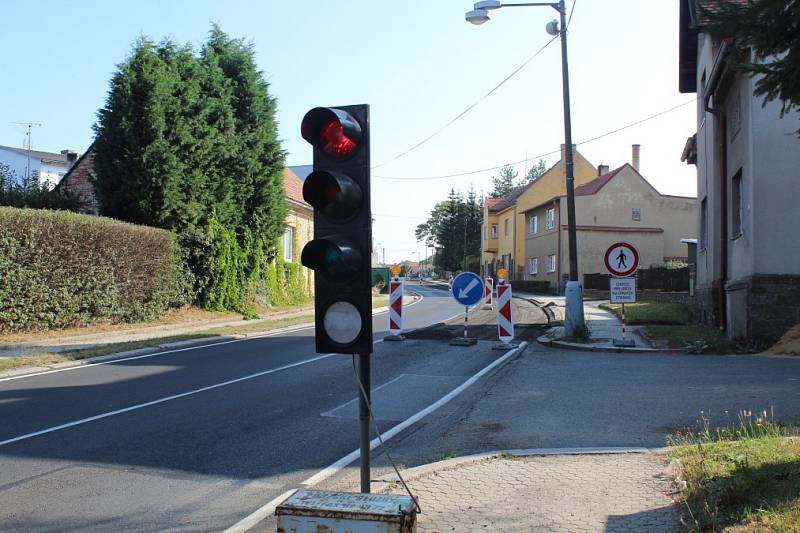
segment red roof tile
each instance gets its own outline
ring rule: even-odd
[[[600,176],[591,181],[576,187],[574,192],[576,196],[585,196],[594,195],[614,177],[625,165],[624,165],[616,169]]]
[[[283,183],[287,198],[293,201],[304,205],[311,209],[311,206],[304,200],[302,192],[303,186],[302,180],[291,170],[287,166],[283,170],[283,176],[284,178]]]

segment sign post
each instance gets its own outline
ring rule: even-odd
[[[625,303],[634,303],[636,299],[636,277],[630,277],[638,268],[639,256],[634,246],[624,242],[619,242],[611,245],[605,253],[604,260],[606,267],[613,276],[609,281],[610,285],[610,303],[620,303],[622,307],[622,339],[613,339],[613,346],[630,347],[635,346],[635,341],[626,337]]]
[[[454,299],[460,304],[465,306],[464,329],[464,335],[462,339],[458,337],[451,340],[450,344],[460,346],[470,346],[477,343],[477,339],[468,337],[468,317],[469,307],[476,304],[482,299],[484,292],[484,284],[482,279],[478,275],[471,272],[464,272],[455,277],[452,283],[452,294]]]
[[[493,277],[485,277],[485,286],[484,295],[485,299],[484,304],[485,302],[483,309],[487,310],[491,310],[493,301],[492,299],[493,295]]]
[[[395,265],[391,268],[393,278],[390,282],[389,319],[389,325],[390,335],[384,337],[384,341],[401,341],[406,339],[402,334],[402,310],[403,302],[404,282],[399,278],[400,270],[399,266]]]

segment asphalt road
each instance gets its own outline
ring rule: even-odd
[[[0,522],[4,531],[52,531],[125,529],[140,530],[223,530],[263,505],[358,448],[356,384],[350,356],[314,354],[313,330],[303,329],[280,335],[175,351],[171,353],[0,381]],[[430,347],[430,341],[410,339],[401,343],[381,343],[389,322],[386,313],[375,316],[374,328],[376,343],[372,361],[373,403],[382,432],[448,393],[503,353],[471,348]],[[424,298],[404,311],[406,328],[418,328],[452,317],[463,310],[444,290],[414,287]]]

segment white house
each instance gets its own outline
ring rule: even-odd
[[[21,179],[29,175],[38,174],[40,183],[49,182],[54,185],[59,182],[78,158],[79,154],[71,150],[63,150],[59,153],[55,153],[4,146],[0,146],[0,163],[8,165],[17,177]]]
[[[719,325],[730,338],[775,338],[800,321],[800,221],[798,202],[800,195],[800,140],[797,134],[798,112],[780,118],[780,102],[763,103],[763,99],[753,95],[757,79],[739,73],[732,68],[732,39],[717,40],[704,30],[704,20],[698,4],[712,8],[718,3],[713,0],[680,0],[679,90],[685,93],[697,93],[697,132],[687,140],[682,159],[697,166],[698,215],[697,284],[698,310],[702,321]]]

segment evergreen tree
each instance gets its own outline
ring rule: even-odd
[[[496,198],[504,196],[510,193],[514,189],[516,184],[515,181],[518,175],[518,171],[511,165],[507,165],[500,169],[499,177],[492,177],[493,185],[493,190],[490,194],[491,197]]]
[[[764,103],[778,99],[782,104],[781,116],[793,109],[800,108],[800,0],[751,0],[745,3],[728,0],[720,0],[712,7],[698,2],[699,9],[709,21],[706,29],[717,39],[734,37],[733,45],[738,53],[734,60],[735,67],[742,72],[757,77],[755,95],[764,97]]]
[[[540,158],[539,161],[529,169],[525,177],[521,181],[520,185],[526,185],[534,181],[543,175],[547,170],[546,161]]]

